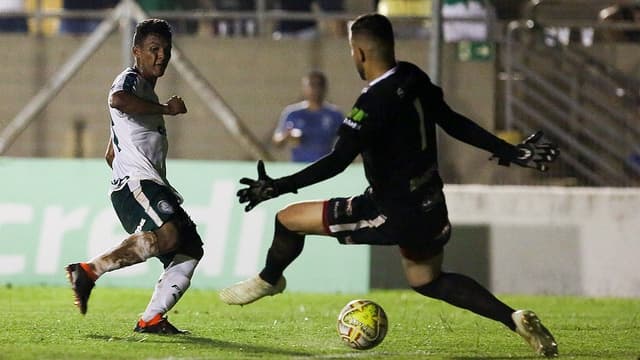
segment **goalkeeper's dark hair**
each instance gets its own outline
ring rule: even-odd
[[[350,27],[352,37],[363,36],[367,37],[375,43],[380,52],[385,58],[390,60],[395,57],[394,49],[395,43],[392,25],[388,18],[383,15],[375,13],[360,15],[353,22]]]
[[[167,21],[160,19],[147,19],[142,21],[137,24],[136,29],[134,36],[134,45],[141,45],[144,40],[148,35],[152,34],[156,34],[165,39],[171,42],[172,38],[172,30],[170,26]]]

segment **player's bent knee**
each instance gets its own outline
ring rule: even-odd
[[[412,260],[403,256],[402,263],[406,279],[411,287],[419,287],[430,283],[437,279],[441,274],[443,254],[441,251],[439,254],[431,257],[427,260]]]
[[[197,232],[195,225],[184,225],[180,230],[180,244],[177,250],[178,253],[186,255],[194,259],[198,260],[202,259],[204,254],[203,245],[201,238]]]
[[[176,225],[173,221],[169,221],[164,224],[159,228],[153,231],[156,235],[158,239],[158,247],[161,255],[162,254],[174,251],[178,248],[179,242],[179,233],[178,229]]]
[[[154,232],[139,232],[133,234],[122,242],[121,247],[131,251],[131,252],[137,256],[137,261],[144,261],[149,258],[160,254],[159,240],[157,236]]]
[[[437,287],[433,286],[433,281],[430,282],[419,286],[412,286],[412,289],[418,293],[425,296],[434,298],[436,294],[436,288]]]
[[[439,273],[422,273],[424,272],[416,273],[407,273],[406,271],[405,276],[409,285],[413,288],[419,287],[427,285],[431,283],[439,277]]]
[[[296,220],[297,213],[296,212],[296,205],[294,204],[292,205],[288,205],[284,208],[280,210],[276,213],[276,217],[277,221],[278,221],[286,227],[289,228],[288,224],[294,223]]]
[[[317,201],[310,201],[291,204],[282,209],[276,214],[276,218],[283,226],[292,231],[302,234],[324,234],[323,217],[323,202]]]
[[[274,230],[276,234],[283,234],[290,235],[296,237],[300,235],[289,229],[286,225],[282,223],[281,219],[280,219],[277,214],[275,218]]]

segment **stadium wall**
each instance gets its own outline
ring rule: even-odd
[[[272,133],[283,108],[301,98],[301,77],[312,68],[326,71],[329,81],[328,99],[347,113],[365,84],[356,74],[346,38],[324,38],[316,40],[287,39],[279,41],[251,38],[216,38],[208,36],[176,36],[176,43],[260,141],[269,146]],[[62,90],[36,121],[31,124],[9,149],[7,156],[65,157],[97,158],[103,155],[108,136],[107,92],[114,78],[122,69],[120,35],[112,35]],[[82,43],[86,37],[63,35],[45,38],[0,34],[0,47],[6,50],[0,70],[0,92],[5,96],[0,110],[0,127],[4,127]],[[170,155],[175,158],[209,160],[247,160],[251,157],[229,134],[218,120],[214,117],[185,80],[170,66],[165,76],[159,80],[156,90],[161,101],[175,94],[184,97],[189,113],[176,117],[167,117],[167,128],[171,141]],[[470,116],[489,129],[494,129],[495,61],[463,62],[457,59],[455,45],[446,45],[443,54],[443,83],[447,99],[457,110]],[[455,161],[443,161],[443,166],[455,181],[460,181],[467,165],[486,158],[463,145],[442,141]],[[427,69],[429,42],[424,39],[398,39],[397,45],[398,58],[411,61]],[[269,147],[278,160],[288,160],[288,151]],[[473,173],[474,181],[488,183],[489,172]]]
[[[453,238],[447,248],[446,269],[468,273],[498,293],[640,297],[640,266],[636,258],[640,250],[640,190],[636,189],[484,186],[480,185],[447,185],[445,191],[454,228]],[[110,206],[107,194],[109,174],[107,166],[100,160],[60,160],[1,158],[0,165],[2,171],[0,201],[0,283],[65,285],[63,266],[67,263],[87,259],[118,243],[126,236]],[[235,199],[238,178],[256,173],[254,162],[197,161],[173,160],[168,163],[169,177],[185,198],[185,207],[196,223],[205,243],[205,256],[194,280],[193,287],[216,289],[252,275],[261,268],[273,229],[273,216],[278,209],[293,201],[357,194],[365,188],[361,167],[355,164],[334,179],[302,190],[296,195],[286,195],[260,205],[250,213],[245,213]],[[302,256],[287,272],[290,291],[349,292],[363,293],[372,287],[405,287],[396,248],[343,247],[330,238],[310,237]],[[151,261],[104,276],[99,286],[151,287],[161,270],[159,262]],[[268,171],[273,177],[296,171],[301,165],[285,163],[268,163]]]
[[[640,189],[624,188],[515,187],[510,186],[448,185],[445,189],[454,230],[445,257],[445,269],[470,274],[483,284],[498,293],[633,297],[640,296],[640,263],[636,260],[640,249],[638,238],[640,231]],[[404,287],[399,265],[386,273],[386,278],[371,276],[372,287]],[[389,249],[373,249],[372,263],[380,262],[381,258],[398,257],[397,252]]]

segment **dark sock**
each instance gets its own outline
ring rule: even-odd
[[[265,266],[259,275],[262,279],[271,284],[275,285],[283,273],[287,266],[291,264],[303,250],[305,236],[294,232],[288,229],[280,222],[276,215],[274,237],[271,246],[268,251]]]
[[[485,317],[501,322],[512,330],[515,330],[515,325],[511,317],[514,310],[499,300],[485,288],[474,280],[466,276],[460,274],[443,272],[437,279],[425,285],[413,288],[414,290],[423,295],[444,301],[452,305],[468,310]]]

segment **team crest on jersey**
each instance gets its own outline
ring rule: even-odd
[[[174,212],[173,206],[168,202],[166,200],[162,200],[157,203],[157,208],[161,213],[168,214],[173,214]]]

